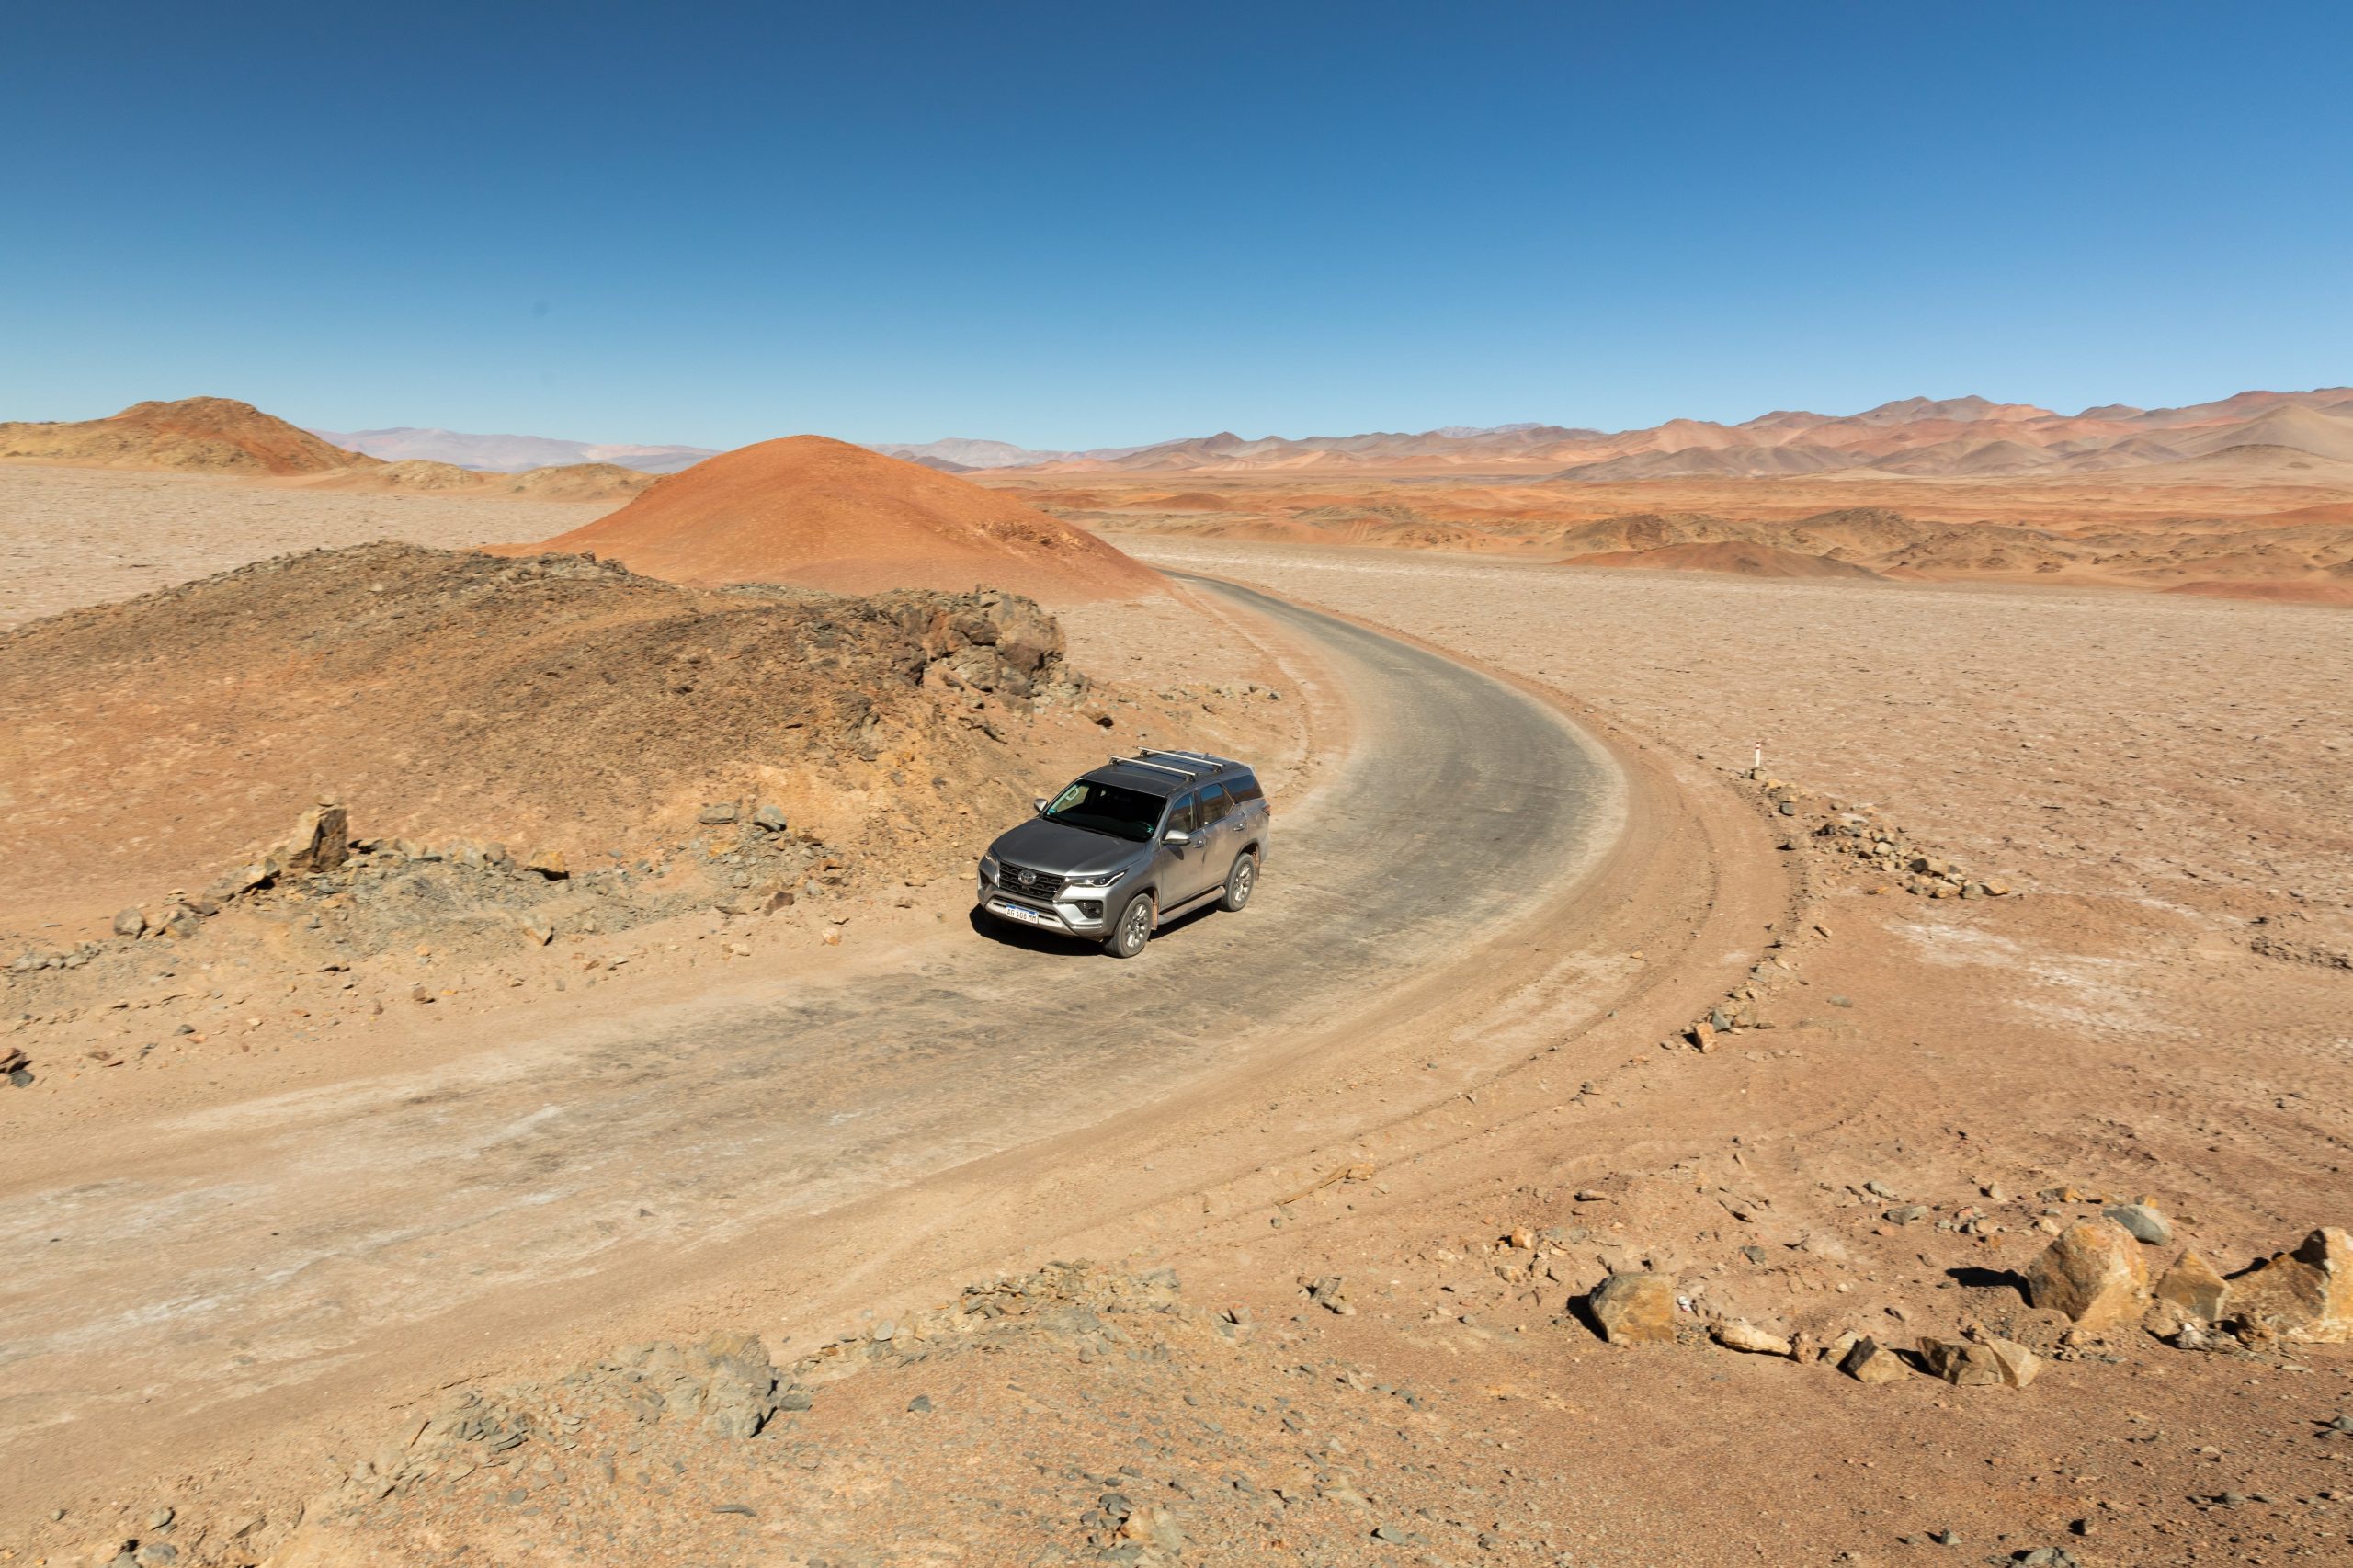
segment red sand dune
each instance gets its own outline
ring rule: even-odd
[[[1824,556],[1804,554],[1749,541],[1722,541],[1665,546],[1652,549],[1589,553],[1561,560],[1558,565],[1718,572],[1768,579],[1881,579],[1882,574],[1862,566]]]
[[[657,482],[626,506],[595,522],[537,544],[492,547],[499,553],[592,551],[642,574],[686,584],[793,583],[853,594],[912,587],[961,592],[984,585],[1051,603],[1133,597],[1162,586],[1158,574],[1103,541],[1006,494],[926,467],[820,436],[795,436],[731,450]]]

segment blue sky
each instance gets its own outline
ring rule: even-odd
[[[0,210],[0,417],[91,417],[144,397],[226,394],[324,428],[397,425],[723,446],[807,429],[868,441],[976,434],[1051,448],[1127,443],[1218,430],[1299,435],[1533,420],[1612,427],[1971,392],[2071,408],[2113,400],[2152,404],[2353,381],[2353,7],[2059,5],[1639,6],[1214,5],[621,6],[216,6],[20,7],[0,56],[0,133],[13,156]]]

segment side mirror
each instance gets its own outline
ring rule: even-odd
[[[1050,801],[1045,798],[1033,798],[1033,812],[1037,814],[1042,815],[1047,811]]]
[[[1163,843],[1168,846],[1181,847],[1188,846],[1192,841],[1192,835],[1183,830],[1172,830],[1164,835]]]

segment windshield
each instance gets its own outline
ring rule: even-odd
[[[1160,819],[1165,799],[1111,784],[1082,779],[1070,785],[1044,813],[1047,820],[1139,843],[1150,841]]]

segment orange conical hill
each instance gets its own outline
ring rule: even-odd
[[[1138,597],[1160,586],[1158,574],[1098,539],[1011,496],[927,468],[826,437],[798,435],[727,451],[656,483],[627,506],[601,519],[532,546],[499,546],[503,554],[535,550],[595,552],[641,574],[688,584],[794,583],[854,594],[913,587],[964,592],[980,584],[1029,596],[1048,604]]]

